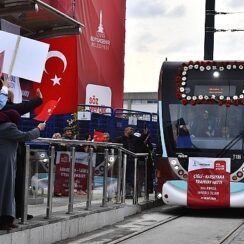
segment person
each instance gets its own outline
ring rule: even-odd
[[[104,165],[105,149],[105,147],[103,146],[98,146],[96,149],[96,167],[100,166],[99,167],[99,168]],[[104,132],[103,135],[103,142],[110,142],[110,136],[108,132]]]
[[[221,137],[227,139],[231,138],[230,137],[230,134],[229,127],[227,126],[223,126],[221,129]]]
[[[110,136],[108,132],[104,132],[104,142],[110,142]]]
[[[32,111],[36,108],[41,105],[43,101],[43,97],[41,92],[40,89],[37,89],[36,92],[36,97],[28,101],[25,101],[21,103],[13,103],[14,95],[12,91],[10,90],[8,94],[9,94],[7,103],[6,104],[3,108],[3,110],[9,110],[13,109],[17,111],[21,116]]]
[[[183,118],[180,118],[177,123],[176,126],[177,130],[177,134],[176,147],[179,148],[190,148],[192,147],[192,143],[191,139],[190,134]]]
[[[6,80],[2,80],[1,78],[2,87],[0,91],[0,110],[6,105],[8,98],[8,91],[9,93],[8,86],[8,81]]]
[[[123,144],[123,147],[128,150],[132,152],[137,153],[145,152],[145,146],[143,142],[141,137],[138,137],[134,135],[134,129],[131,127],[125,127],[124,132],[123,136],[122,136],[115,138],[114,142]],[[127,198],[131,198],[134,185],[134,159],[132,156],[128,155],[127,159],[126,176],[126,196]]]
[[[74,139],[73,132],[72,133],[72,128],[70,127],[65,127],[64,130],[64,132],[62,136],[63,139],[67,139],[71,140]]]
[[[199,118],[199,123],[195,123],[191,129],[191,132],[193,136],[200,137],[210,137],[214,136],[215,132],[214,124],[212,120],[210,119],[209,112],[206,110],[202,112]]]
[[[61,139],[62,137],[60,133],[55,133],[52,135],[52,139]]]
[[[25,168],[25,145],[23,142],[19,142],[17,152],[17,163],[16,178],[15,187],[16,187],[15,191],[16,211],[16,218],[20,218],[21,217],[21,213],[24,206],[23,205],[24,200],[23,197],[24,196],[23,192],[23,188],[25,180],[23,176],[24,176]],[[17,111],[20,115],[23,115],[32,111],[36,108],[41,105],[43,101],[43,97],[41,92],[39,88],[36,91],[36,97],[28,101],[27,101],[20,103],[16,103],[18,104],[13,103],[14,94],[10,90],[9,94],[7,104],[3,107],[3,111],[12,109]],[[34,217],[33,216],[28,214],[26,219],[30,219]]]
[[[147,128],[146,123],[143,129],[142,138],[142,139],[146,149],[145,152],[148,152],[147,170],[147,187],[148,193],[153,193],[153,185],[154,171],[153,154],[153,146],[150,140],[150,135],[148,127]]]
[[[18,142],[23,141],[21,142],[32,140],[40,136],[40,131],[45,130],[45,124],[43,123],[38,124],[37,127],[27,132],[20,131],[17,127],[21,119],[20,115],[17,111],[13,110],[9,110],[5,111],[0,111],[0,156],[1,160],[0,167],[0,230],[9,230],[17,227],[13,222],[16,216],[15,201],[14,197],[15,187],[15,182],[16,160]]]

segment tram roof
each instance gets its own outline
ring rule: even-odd
[[[13,24],[20,26],[21,30],[21,35],[24,36],[35,39],[58,36],[70,35],[79,34],[82,30],[83,25],[79,22],[58,10],[40,0],[0,0],[0,18],[5,20]]]

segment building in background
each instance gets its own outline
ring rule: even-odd
[[[125,92],[124,95],[123,107],[124,109],[142,111],[144,112],[157,113],[157,105],[158,97],[157,92]]]

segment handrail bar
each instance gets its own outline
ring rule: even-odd
[[[52,143],[70,145],[77,145],[84,146],[82,145],[93,146],[112,147],[123,150],[121,151],[125,153],[126,153],[136,158],[148,156],[148,153],[135,153],[124,148],[123,149],[123,145],[121,143],[103,142],[94,142],[83,140],[76,140],[64,139],[60,139],[44,138],[40,137],[36,139],[31,142],[40,142],[40,141],[48,144]]]
[[[83,140],[78,140],[62,139],[58,139],[46,138],[40,137],[36,139],[31,141],[32,142],[43,142],[48,144],[52,143],[70,145],[77,145],[84,146],[82,145],[93,146],[106,146],[113,147],[117,148],[122,146],[122,144],[121,143],[103,142],[95,142]]]

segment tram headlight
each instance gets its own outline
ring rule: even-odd
[[[175,160],[171,160],[171,164],[174,165],[178,164],[177,163],[177,161]]]
[[[232,176],[232,180],[236,181],[237,180],[237,176]]]
[[[158,193],[157,196],[158,199],[161,199],[162,198],[162,194],[160,193]]]

